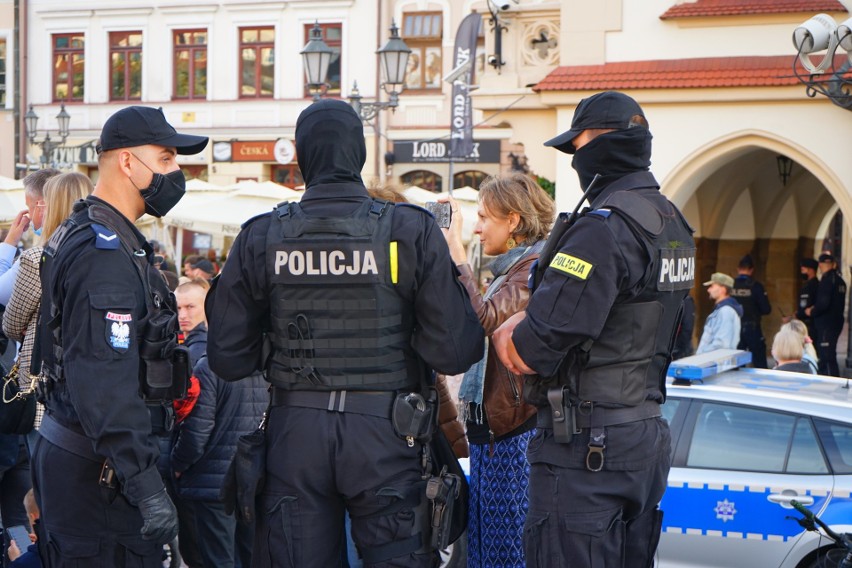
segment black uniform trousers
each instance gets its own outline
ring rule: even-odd
[[[407,442],[395,434],[390,419],[354,413],[288,406],[271,408],[267,430],[266,481],[259,500],[252,566],[264,568],[330,568],[341,566],[344,537],[344,509],[348,510],[352,519],[352,536],[358,548],[373,547],[409,538],[421,530],[416,525],[414,508],[405,507],[386,515],[381,512],[404,498],[421,480],[420,445],[408,446]],[[365,562],[365,566],[418,568],[433,566],[435,554],[411,554],[371,565]]]
[[[2,457],[12,464],[0,467],[0,518],[2,518],[2,527],[8,528],[19,525],[29,527],[30,523],[23,502],[24,497],[31,487],[30,462],[26,448],[23,442],[23,436],[15,435],[3,435],[3,450],[8,453]],[[10,542],[8,532],[4,530],[1,542],[4,547],[0,565],[6,566],[9,564],[8,549]],[[21,551],[25,553],[29,542],[17,543]]]
[[[817,325],[817,337],[815,342],[818,356],[818,370],[819,374],[824,375],[841,377],[837,359],[837,344],[842,328],[842,322],[841,324]]]
[[[665,491],[670,463],[670,432],[665,420],[655,418],[606,428],[607,436],[603,470],[595,473],[584,468],[589,439],[588,428],[574,436],[571,444],[556,444],[551,428],[538,428],[528,447],[528,457],[531,463],[529,507],[524,530],[524,545],[527,568],[651,568],[658,543],[662,519],[658,505]]]
[[[51,443],[42,436],[36,441],[32,467],[34,490],[41,513],[42,532],[39,542],[39,552],[45,568],[162,568],[163,546],[154,542],[143,540],[141,535],[142,519],[138,508],[131,505],[120,492],[118,488],[110,489],[99,484],[103,462],[99,463],[79,456]]]
[[[767,368],[766,344],[764,335],[759,324],[751,322],[743,322],[741,329],[740,341],[737,348],[747,350],[752,353],[752,366],[755,368]]]

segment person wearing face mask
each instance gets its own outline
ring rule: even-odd
[[[574,156],[572,163],[591,206],[576,216],[560,214],[532,274],[534,290],[526,310],[510,318],[491,336],[499,357],[512,373],[530,375],[525,382],[526,399],[538,407],[536,432],[529,444],[527,455],[530,464],[529,505],[524,532],[526,565],[652,567],[663,517],[658,505],[665,491],[670,461],[670,433],[659,407],[665,400],[665,378],[685,296],[694,285],[695,247],[691,229],[678,209],[660,193],[658,183],[650,172],[651,136],[644,112],[635,100],[619,92],[607,91],[580,101],[569,130],[544,144]]]
[[[19,241],[27,229],[31,229],[36,237],[41,236],[45,210],[44,188],[48,180],[61,173],[58,169],[46,168],[28,174],[22,181],[24,188],[24,197],[27,208],[20,211],[12,222],[4,241],[0,243],[0,304],[7,305],[10,299],[20,267],[19,262],[15,258]]]
[[[73,211],[46,243],[41,267],[42,297],[38,342],[43,360],[42,393],[46,409],[33,456],[32,473],[45,525],[38,541],[42,561],[49,567],[88,565],[131,566],[160,565],[163,545],[177,534],[177,515],[156,466],[160,454],[157,437],[169,431],[174,422],[172,399],[180,396],[189,376],[188,352],[176,340],[178,322],[173,297],[153,264],[153,249],[132,223],[146,213],[161,218],[184,195],[185,181],[176,161],[176,154],[196,154],[205,148],[208,138],[177,133],[159,109],[131,105],[115,113],[104,123],[97,149],[100,176],[92,194],[74,205]]]

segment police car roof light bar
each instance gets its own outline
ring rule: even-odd
[[[681,385],[688,385],[695,381],[702,382],[706,378],[722,372],[744,366],[753,361],[751,352],[733,349],[718,349],[710,352],[683,358],[672,362],[669,367],[667,375],[675,378],[674,384]]]

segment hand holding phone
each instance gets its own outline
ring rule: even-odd
[[[20,551],[25,551],[31,543],[28,531],[26,527],[21,525],[6,528],[10,540],[14,540]]]
[[[427,202],[424,204],[426,209],[432,213],[435,218],[437,223],[440,228],[449,228],[451,221],[451,204],[448,202]]]

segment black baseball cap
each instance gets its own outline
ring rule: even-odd
[[[118,111],[109,117],[103,126],[99,142],[96,148],[98,153],[119,148],[129,148],[151,144],[166,147],[175,147],[178,154],[191,155],[201,152],[209,142],[207,137],[178,133],[167,121],[161,107],[157,108],[140,106],[129,106]]]
[[[809,268],[814,270],[818,270],[818,263],[815,259],[811,258],[802,258],[800,265],[802,267]]]
[[[545,142],[545,146],[553,147],[562,152],[569,154],[575,154],[575,149],[571,141],[586,129],[615,129],[620,130],[629,128],[631,118],[636,115],[644,116],[642,109],[634,99],[622,93],[615,91],[606,91],[581,100],[574,113],[570,130],[563,133]]]
[[[211,274],[215,274],[215,268],[213,264],[209,260],[205,259],[202,259],[191,265],[195,269],[199,269],[206,273]]]
[[[818,257],[819,263],[827,262],[831,262],[831,263],[835,262],[835,257],[831,254],[826,253],[822,254]]]

